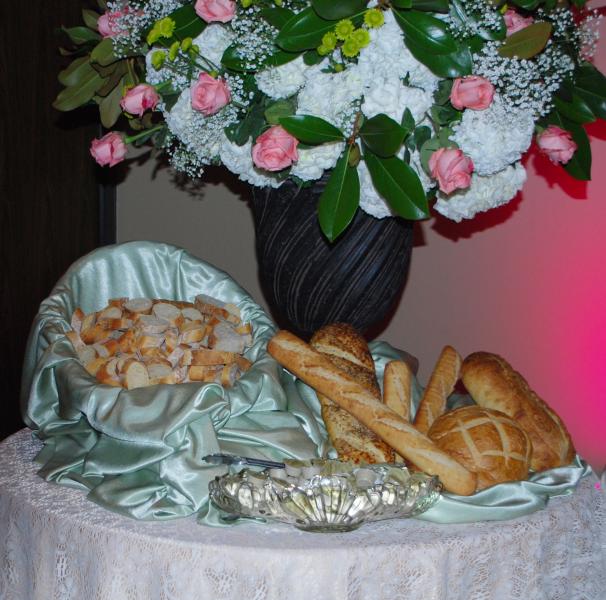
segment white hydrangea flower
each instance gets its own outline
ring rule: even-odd
[[[421,88],[432,93],[436,90],[439,80],[426,66],[416,60],[404,44],[402,32],[391,11],[384,11],[385,24],[381,27],[370,30],[371,41],[368,46],[361,50],[358,59],[358,68],[364,81],[371,85],[378,79],[391,79],[395,77],[401,79],[408,76],[410,85]]]
[[[252,142],[249,140],[243,147],[231,142],[224,136],[220,151],[220,157],[223,164],[233,173],[239,176],[239,179],[258,187],[269,187],[276,188],[280,186],[281,182],[274,177],[270,176],[259,170],[255,166],[252,159]]]
[[[404,86],[399,79],[390,78],[385,80],[376,79],[365,94],[361,109],[365,116],[369,118],[381,113],[385,114],[400,123],[406,107],[410,110],[414,119],[417,123],[425,118],[427,113],[433,104],[433,93],[425,91],[419,88]]]
[[[299,93],[297,114],[313,115],[324,119],[338,127],[343,128],[346,134],[352,129],[356,108],[356,103],[361,97],[363,93],[363,83],[358,71],[355,66],[339,73],[324,73],[318,70],[313,70],[307,73],[307,81]]]
[[[191,105],[191,96],[189,86],[181,94],[170,112],[165,112],[164,114],[168,128],[180,141],[204,163],[208,163],[214,158],[218,156],[224,136],[223,130],[225,118],[222,111],[210,117],[206,117],[200,112],[193,109]],[[228,106],[225,110],[234,110]]]
[[[326,169],[332,169],[335,165],[345,146],[344,142],[336,142],[323,144],[309,149],[298,149],[299,159],[293,166],[291,170],[291,174],[305,181],[320,179]]]
[[[450,138],[456,142],[464,153],[472,159],[476,174],[484,176],[493,174],[503,170],[506,166],[518,161],[530,146],[534,129],[534,119],[531,111],[507,106],[496,94],[490,107],[485,110],[479,111],[468,109],[464,111],[461,122],[453,127],[455,133]]]
[[[463,219],[472,219],[477,213],[490,210],[508,202],[522,189],[527,177],[524,167],[519,162],[514,165],[510,165],[498,173],[488,176],[483,176],[473,173],[470,187],[464,190],[457,191],[447,196],[441,192],[437,194],[438,199],[434,206],[436,210],[449,219],[459,222]]]
[[[306,82],[306,74],[312,67],[305,65],[303,57],[299,56],[298,58],[286,64],[264,70],[259,73],[255,76],[255,80],[259,89],[265,94],[271,98],[276,99],[287,98],[295,94]]]
[[[382,196],[380,196],[373,185],[370,173],[364,161],[361,161],[358,166],[358,172],[360,183],[360,208],[370,215],[380,219],[387,217],[395,216],[394,213]],[[418,175],[425,193],[433,186],[433,183],[423,170],[421,165],[419,153],[415,151],[411,155],[410,166]],[[401,150],[399,157],[402,158],[405,150]]]
[[[217,23],[210,23],[199,36],[193,39],[193,43],[199,47],[201,55],[211,61],[216,65],[220,65],[223,54],[235,39],[235,35],[230,27]]]

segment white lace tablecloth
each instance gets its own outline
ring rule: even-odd
[[[87,501],[83,492],[43,482],[31,460],[40,446],[25,429],[0,444],[0,600],[310,600],[466,600],[487,599],[606,600],[606,495],[595,488],[595,479],[586,478],[573,496],[552,499],[547,509],[513,521],[459,525],[436,525],[415,520],[394,520],[370,524],[348,534],[306,534],[288,526],[248,524],[225,528],[199,526],[193,518],[161,523],[138,522],[107,511]]]

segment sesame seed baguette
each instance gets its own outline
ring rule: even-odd
[[[426,435],[434,421],[445,412],[447,398],[452,392],[459,378],[462,359],[452,346],[445,346],[442,351],[431,375],[414,419],[414,426]]]
[[[338,404],[386,442],[402,456],[411,461],[426,473],[438,476],[447,490],[460,495],[469,495],[474,493],[476,485],[476,476],[470,472],[441,450],[428,438],[396,413],[374,398],[371,393],[354,379],[334,366],[327,357],[316,351],[302,340],[289,332],[281,331],[268,343],[268,351],[276,360],[300,379]]]
[[[412,375],[409,366],[403,361],[391,361],[386,366],[384,371],[383,388],[383,403],[406,420],[410,422],[411,382]],[[396,455],[396,460],[403,463],[403,457]]]

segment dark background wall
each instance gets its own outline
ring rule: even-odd
[[[59,89],[57,73],[70,60],[60,56],[56,48],[64,39],[56,32],[60,25],[78,25],[82,3],[74,0],[37,1],[33,2],[0,2],[0,21],[2,28],[0,39],[0,378],[2,389],[0,404],[0,439],[22,427],[18,395],[24,351],[30,325],[40,303],[60,276],[73,261],[112,236],[111,227],[103,232],[99,212],[100,188],[94,163],[88,153],[89,140],[97,134],[94,112],[86,110],[77,115],[61,115],[50,106]]]

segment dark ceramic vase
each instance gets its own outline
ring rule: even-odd
[[[412,223],[399,218],[376,219],[359,209],[349,228],[332,244],[323,236],[318,223],[316,206],[324,185],[321,181],[310,187],[300,189],[288,180],[278,189],[253,188],[253,204],[259,274],[266,298],[274,310],[280,325],[306,337],[327,323],[347,321],[363,333],[384,321],[399,296],[408,272],[413,241]]]

